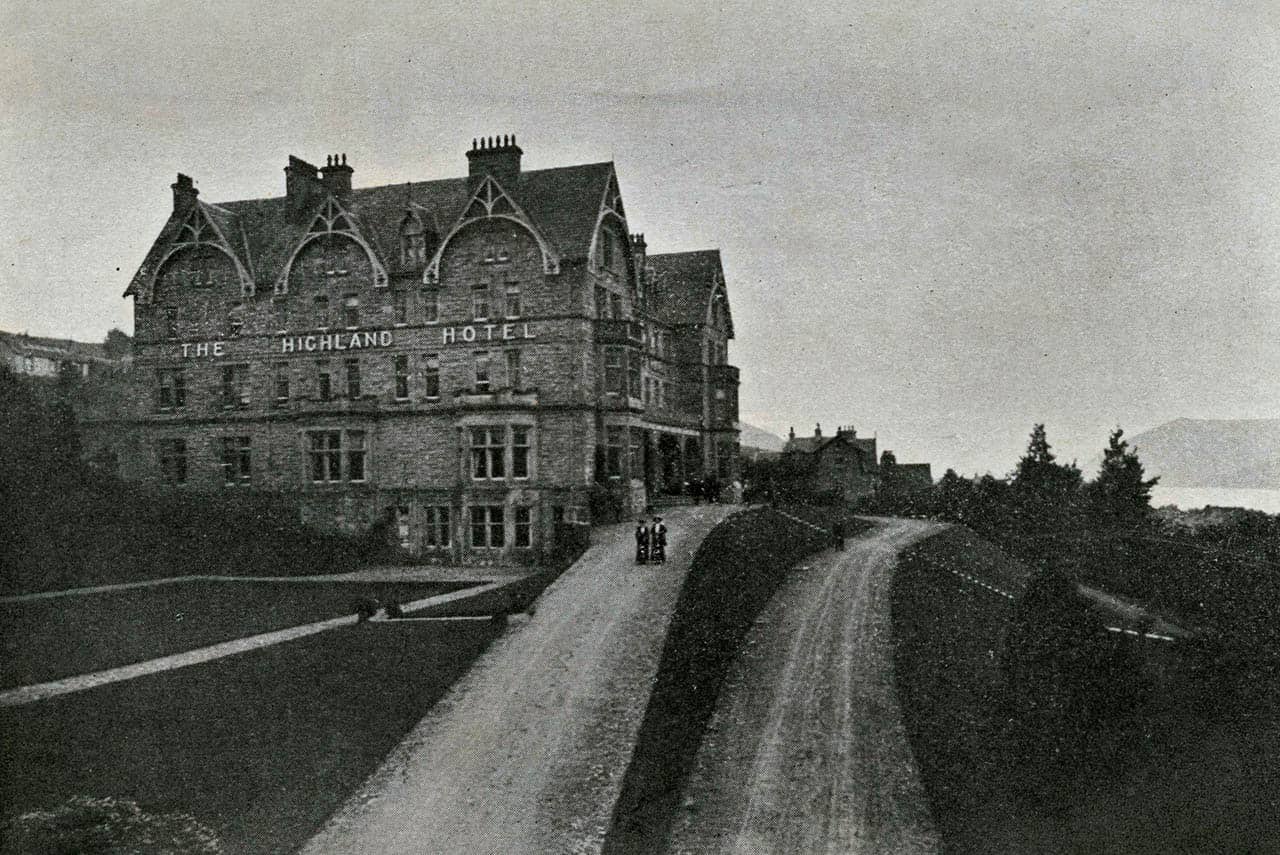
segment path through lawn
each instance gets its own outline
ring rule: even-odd
[[[353,613],[353,600],[368,595],[405,602],[469,587],[467,583],[271,582],[201,581],[124,589],[79,596],[0,603],[0,641],[4,650],[0,666],[0,688],[28,685],[153,659],[214,644]]]

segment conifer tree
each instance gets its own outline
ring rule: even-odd
[[[1014,519],[1022,537],[1029,537],[1041,545],[1036,548],[1051,550],[1050,543],[1058,538],[1068,535],[1078,524],[1079,499],[1082,476],[1078,466],[1058,463],[1048,443],[1044,424],[1036,424],[1033,429],[1026,452],[1019,461],[1011,479],[1009,493]]]
[[[1122,429],[1118,427],[1110,434],[1108,446],[1104,451],[1102,463],[1098,474],[1088,487],[1090,510],[1096,522],[1103,525],[1130,527],[1141,524],[1147,519],[1150,511],[1151,488],[1158,482],[1158,478],[1144,479],[1144,469],[1139,459],[1136,449],[1130,449]]]

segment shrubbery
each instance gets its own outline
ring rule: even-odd
[[[191,494],[147,488],[122,481],[81,461],[75,422],[65,395],[38,395],[28,382],[0,369],[0,510],[6,523],[0,527],[0,593],[6,594],[188,574],[283,575],[349,570],[384,542],[379,531],[358,539],[320,533],[302,526],[295,506],[287,497],[245,492]]]
[[[1272,617],[1280,608],[1280,518],[1254,511],[1184,514],[1155,513],[1150,506],[1150,491],[1156,479],[1146,479],[1138,456],[1118,429],[1110,436],[1098,474],[1086,483],[1077,467],[1056,462],[1042,425],[1036,425],[1026,453],[1007,479],[987,475],[969,480],[949,469],[931,491],[909,494],[878,494],[858,506],[863,512],[926,515],[966,525],[1031,566],[1146,604],[1152,610],[1219,638],[1225,646],[1242,648],[1252,655],[1280,655],[1280,631]]]

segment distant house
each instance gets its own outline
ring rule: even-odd
[[[892,451],[886,449],[881,456],[879,469],[881,482],[885,487],[905,491],[928,490],[933,486],[930,464],[901,464],[896,462],[896,457]]]
[[[92,373],[117,371],[125,366],[127,359],[112,358],[103,344],[81,342],[72,340],[36,337],[18,333],[0,332],[0,360],[13,373],[23,376],[51,379],[57,378],[64,370],[71,370],[80,377],[88,377]]]
[[[853,427],[840,427],[832,436],[824,436],[819,423],[812,437],[797,437],[792,429],[782,453],[782,465],[788,481],[804,483],[808,490],[817,493],[839,492],[847,502],[872,494],[879,480],[875,438],[858,438]]]

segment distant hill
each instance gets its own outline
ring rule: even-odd
[[[738,427],[740,431],[739,440],[739,445],[769,451],[780,452],[786,443],[784,439],[769,432],[744,422],[739,422]]]
[[[1148,475],[1159,475],[1163,486],[1270,489],[1280,489],[1280,419],[1234,420],[1207,420],[1177,419],[1132,437],[1130,443],[1138,448],[1140,458]]]

